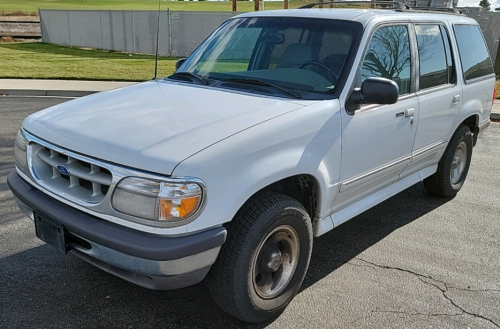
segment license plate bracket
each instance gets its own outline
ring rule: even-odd
[[[50,218],[35,211],[34,213],[35,227],[37,237],[48,244],[62,252],[66,254],[68,250],[67,247],[64,226],[56,221]]]

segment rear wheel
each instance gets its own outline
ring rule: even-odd
[[[466,178],[470,165],[473,146],[471,130],[465,126],[460,126],[455,133],[450,141],[448,146],[439,163],[437,172],[424,180],[424,186],[428,193],[438,196],[451,198],[455,196],[461,188]]]
[[[224,311],[241,320],[248,322],[260,322],[279,315],[298,292],[306,273],[309,263],[312,247],[312,233],[311,220],[302,205],[294,199],[277,193],[268,193],[257,196],[246,204],[238,213],[235,218],[228,226],[228,235],[226,243],[222,246],[218,259],[211,269],[208,279],[209,289],[214,300]]]

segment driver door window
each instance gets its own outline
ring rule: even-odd
[[[402,95],[410,93],[411,83],[411,74],[410,47],[408,29],[407,25],[396,25],[394,26],[387,26],[379,28],[373,35],[363,62],[361,70],[361,82],[370,77],[382,77],[395,81],[399,88],[399,94]]]

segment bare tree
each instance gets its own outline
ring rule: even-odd
[[[406,26],[390,26],[379,29],[374,35],[370,44],[370,48],[363,63],[364,77],[375,76],[384,77],[390,79],[400,76],[401,72],[410,66],[410,61],[409,41]]]

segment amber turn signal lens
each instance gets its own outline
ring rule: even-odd
[[[201,200],[201,196],[188,197],[190,198],[168,200],[170,199],[160,199],[159,206],[159,220],[169,220],[173,218],[183,219],[189,216],[195,212],[199,205]]]
[[[199,204],[200,198],[201,200],[200,196],[195,196],[197,197],[187,198],[182,200],[181,203],[179,211],[179,218],[183,218],[188,216],[194,212],[197,208]]]

